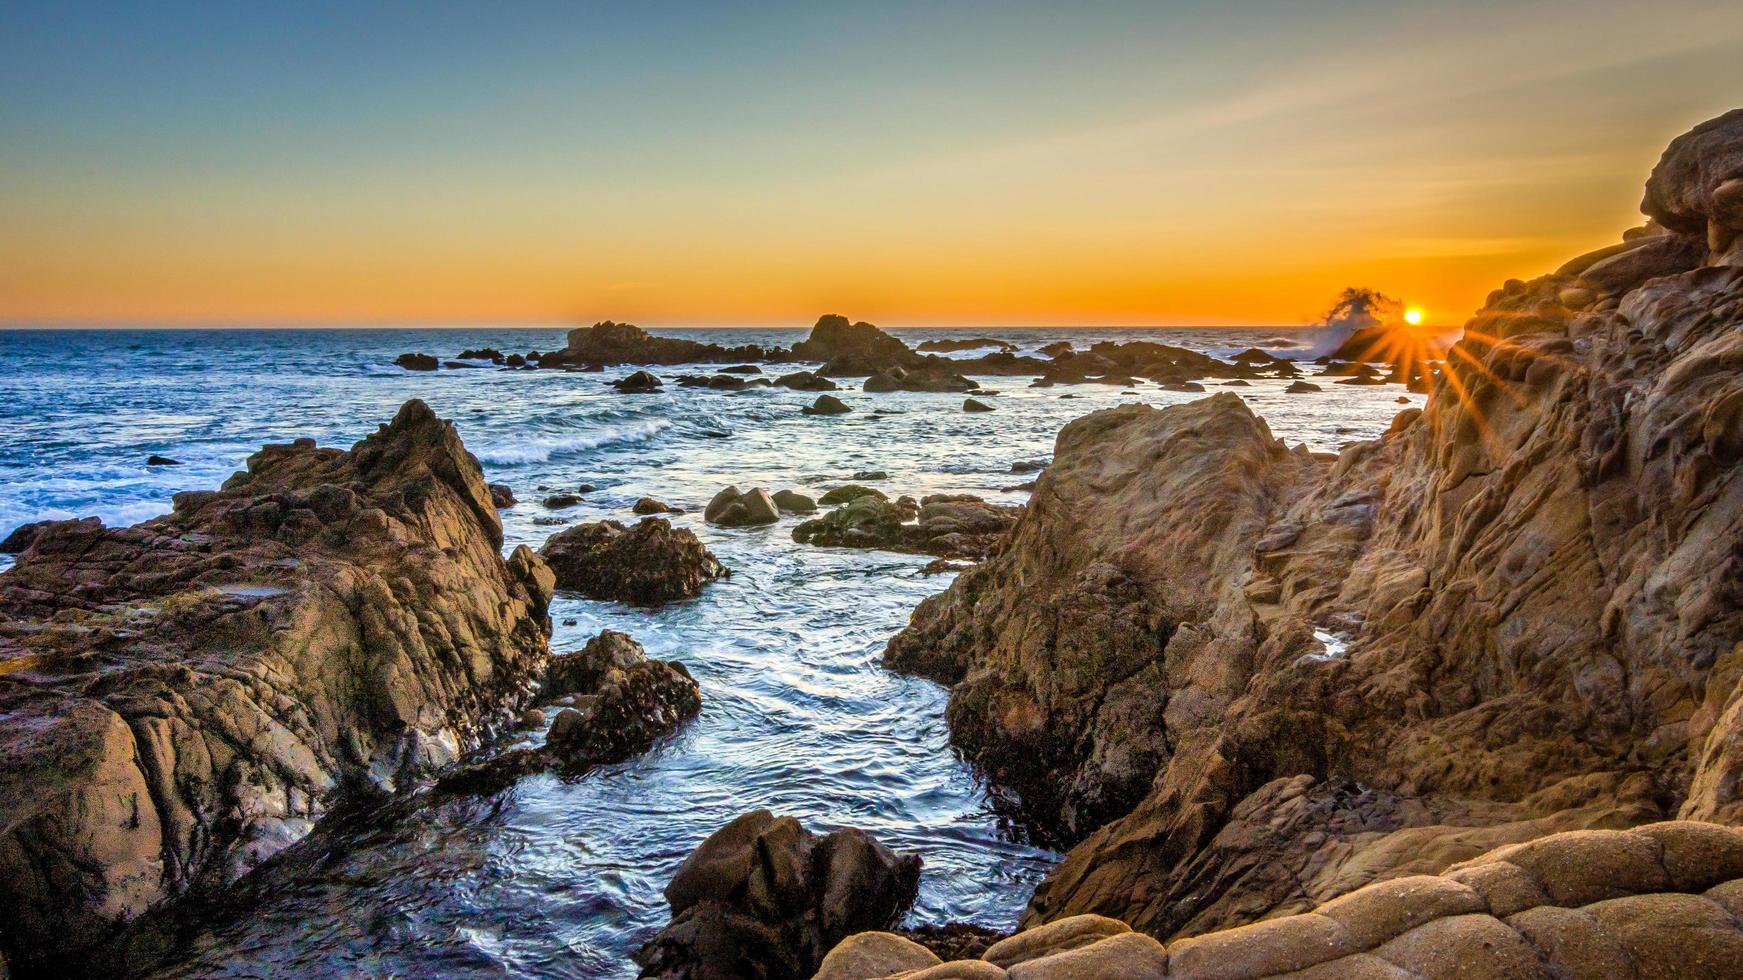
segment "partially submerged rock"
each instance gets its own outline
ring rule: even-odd
[[[673,921],[635,955],[644,977],[680,980],[721,977],[753,977],[774,980],[804,980],[815,974],[826,953],[850,934],[892,927],[916,897],[921,858],[894,854],[863,832],[849,827],[818,838],[794,819],[759,810],[740,816],[709,837],[685,861],[665,890]]]
[[[539,551],[556,576],[556,588],[577,592],[590,598],[613,600],[638,605],[656,605],[697,596],[707,583],[727,576],[728,572],[688,529],[675,528],[664,518],[647,517],[630,527],[611,520],[576,525],[552,535]]]
[[[493,505],[499,509],[514,507],[518,502],[511,487],[501,483],[489,483],[488,488]]]
[[[778,522],[781,510],[769,493],[761,488],[753,488],[748,491],[741,491],[735,486],[729,486],[718,492],[705,508],[704,520],[725,527],[759,526]]]
[[[712,363],[754,361],[784,356],[786,352],[778,348],[766,349],[753,345],[730,347],[678,338],[656,337],[631,324],[603,321],[592,326],[569,331],[566,349],[545,354],[538,363],[543,368],[622,364],[666,365],[707,362]]]
[[[662,379],[646,371],[637,371],[621,379],[611,382],[612,387],[623,393],[650,393],[660,390],[663,386]]]
[[[969,495],[931,495],[916,504],[908,497],[892,502],[881,494],[860,494],[823,517],[801,523],[793,531],[794,541],[818,546],[874,548],[926,554],[947,558],[982,558],[993,550],[1016,520],[1022,508],[995,505]]]
[[[771,498],[781,512],[785,513],[806,514],[814,513],[818,508],[817,502],[808,496],[789,489],[783,489],[774,493]]]
[[[810,415],[837,415],[851,412],[852,408],[835,396],[825,394],[819,396],[812,405],[803,407],[803,414]]]
[[[394,364],[408,371],[434,371],[438,369],[439,363],[437,358],[431,355],[419,353],[406,353],[396,357]]]
[[[316,448],[312,439],[265,447],[219,490],[177,494],[174,512],[130,528],[108,529],[93,521],[49,524],[0,581],[0,801],[0,914],[5,955],[17,969],[78,973],[91,956],[110,963],[128,924],[193,892],[214,893],[306,834],[349,785],[403,790],[515,715],[545,657],[552,573],[524,546],[503,561],[501,526],[481,472],[450,424],[413,400],[377,432],[346,451]]]
[[[679,514],[685,512],[680,508],[673,506],[651,497],[644,496],[636,500],[632,506],[632,512],[638,515]]]
[[[970,398],[964,401],[962,408],[963,412],[978,413],[990,412],[994,411],[994,406],[978,399]]]

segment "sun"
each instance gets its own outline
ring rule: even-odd
[[[1405,311],[1403,318],[1405,322],[1413,326],[1418,325],[1423,321],[1423,312],[1419,309],[1411,308]]]

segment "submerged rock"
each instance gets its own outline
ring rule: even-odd
[[[662,379],[646,371],[637,371],[621,379],[611,382],[612,386],[621,393],[651,393],[659,390],[663,385]]]
[[[632,507],[632,512],[638,515],[678,514],[685,513],[682,509],[665,503],[654,498],[644,496],[635,501]]]
[[[813,404],[802,409],[804,415],[837,415],[851,412],[852,408],[835,396],[825,394],[818,397]]]
[[[501,558],[502,530],[482,474],[451,425],[414,400],[382,428],[347,451],[317,448],[311,439],[264,447],[218,491],[177,494],[174,512],[130,528],[108,529],[95,522],[51,523],[0,581],[0,762],[1,943],[15,969],[70,974],[116,961],[129,923],[194,891],[214,893],[303,836],[349,786],[402,789],[474,744],[487,728],[512,719],[546,653],[551,572],[528,548]]]
[[[146,461],[146,466],[172,466],[181,465],[179,461],[171,458],[154,454],[149,456]]]
[[[894,854],[864,832],[849,827],[818,838],[794,819],[759,810],[740,816],[709,837],[684,862],[664,892],[673,917],[671,923],[634,955],[644,977],[677,980],[735,977],[802,980],[815,974],[826,953],[850,934],[893,926],[917,896],[921,858]]]
[[[636,605],[656,605],[697,596],[707,583],[727,576],[729,572],[687,529],[675,528],[664,518],[647,517],[631,527],[610,520],[572,526],[548,538],[539,553],[554,571],[558,588],[579,593],[590,598],[614,600]]]

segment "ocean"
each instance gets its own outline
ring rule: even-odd
[[[631,520],[630,504],[649,495],[688,510],[673,521],[694,530],[735,574],[694,600],[652,611],[559,596],[553,650],[574,650],[604,627],[631,633],[656,657],[684,661],[703,689],[702,716],[649,754],[571,782],[538,775],[493,799],[460,801],[424,810],[418,820],[353,835],[321,856],[300,855],[273,892],[215,919],[163,976],[372,975],[526,977],[634,976],[628,955],[667,920],[661,890],[688,851],[735,815],[763,806],[820,830],[853,825],[926,860],[912,924],[967,920],[1010,929],[1034,886],[1059,857],[1001,819],[974,773],[948,749],[942,687],[884,671],[880,651],[921,599],[948,586],[949,575],[921,575],[926,556],[803,547],[790,540],[791,519],[770,527],[728,531],[703,524],[701,506],[725,484],[818,492],[866,470],[888,474],[872,484],[895,494],[966,492],[1013,504],[1026,498],[1011,464],[1047,458],[1062,424],[1096,409],[1134,401],[1173,405],[1202,395],[1093,385],[1030,389],[1027,378],[980,379],[998,392],[993,413],[962,413],[962,395],[838,392],[851,405],[892,409],[823,419],[799,414],[815,393],[760,388],[734,393],[670,386],[657,395],[620,395],[604,383],[634,368],[596,374],[480,368],[415,374],[393,366],[396,355],[415,350],[450,359],[466,348],[548,351],[563,346],[563,329],[0,331],[0,537],[26,521],[95,515],[116,526],[167,512],[173,492],[217,486],[262,444],[306,437],[346,447],[388,420],[403,401],[417,396],[453,422],[491,481],[512,486],[521,503],[503,512],[508,547],[539,543],[558,528],[547,521]],[[1236,390],[1286,442],[1326,451],[1382,433],[1400,407],[1401,386],[1327,386],[1319,395],[1283,395],[1285,381],[1260,380]],[[1223,355],[1292,335],[1287,330],[966,328],[890,331],[905,340],[993,336],[1031,351],[1052,340],[1151,339]],[[804,330],[655,330],[722,343],[792,344]],[[541,499],[591,484],[580,506],[550,512]],[[666,377],[703,369],[653,368]],[[180,465],[146,466],[154,453]]]

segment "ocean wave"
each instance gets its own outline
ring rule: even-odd
[[[481,462],[498,465],[517,465],[547,461],[557,455],[595,449],[610,445],[647,441],[673,426],[669,420],[657,419],[595,429],[588,432],[558,437],[530,437],[511,444],[489,446],[474,450],[474,454]]]

